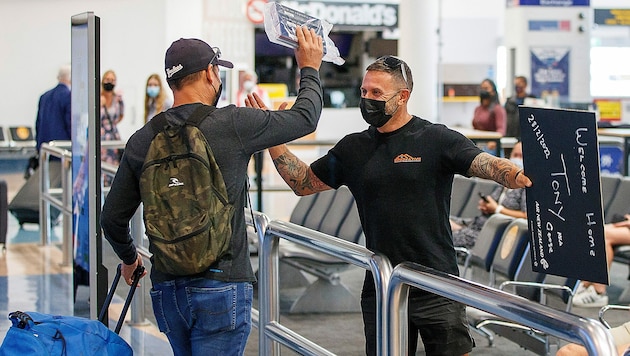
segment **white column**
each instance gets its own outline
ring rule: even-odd
[[[439,0],[401,0],[399,8],[399,22],[400,38],[398,44],[398,54],[411,68],[414,80],[414,86],[408,106],[409,112],[412,114],[434,122],[439,122],[438,113],[439,109],[438,92],[438,62],[439,50],[438,36]]]

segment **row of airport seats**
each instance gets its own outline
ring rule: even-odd
[[[0,150],[9,151],[31,149],[36,147],[36,143],[32,127],[24,126],[12,126],[7,128],[0,126]]]
[[[310,250],[282,239],[280,249],[280,287],[288,289],[304,288],[286,310],[296,313],[313,312],[345,312],[356,311],[359,304],[347,288],[341,282],[339,274],[349,268],[348,264],[325,254]],[[347,187],[301,197],[293,210],[289,221],[293,223],[356,243],[362,243],[363,234],[354,199]],[[471,217],[478,215],[479,193],[490,194],[499,184],[493,181],[456,175],[454,178],[450,212],[452,216]],[[602,180],[602,197],[605,217],[607,222],[616,214],[624,214],[627,210],[626,196],[630,196],[630,177],[603,175]],[[630,257],[630,246],[624,255],[625,248],[620,246],[617,261],[627,264]],[[493,260],[486,256],[484,259],[486,264],[485,269],[489,272]],[[470,259],[465,263],[474,263],[479,257],[470,255],[463,259]],[[332,304],[326,302],[330,297],[340,302]],[[478,241],[494,241],[493,239],[479,238]],[[514,271],[516,267],[512,266],[509,271]],[[303,273],[311,276],[310,281]],[[523,246],[515,253],[522,252]],[[466,256],[466,252],[463,248],[462,255]]]
[[[469,218],[479,214],[478,207],[479,193],[486,194],[490,194],[499,184],[493,181],[477,178],[468,178],[457,174],[454,179],[450,215]],[[605,224],[620,220],[626,214],[630,213],[630,177],[617,175],[601,174],[602,200],[602,205],[604,220]],[[621,263],[630,264],[630,245],[628,246],[619,246],[615,248],[615,260]]]
[[[461,268],[461,275],[478,283],[502,289],[510,288],[512,292],[531,300],[543,303],[552,302],[565,310],[570,310],[572,297],[578,281],[574,279],[562,278],[532,271],[528,242],[529,237],[526,219],[516,219],[500,214],[491,216],[481,232],[477,244],[468,253]],[[281,300],[284,291],[299,291],[289,303],[281,303],[281,307],[287,313],[355,312],[360,310],[359,298],[340,281],[339,274],[349,267],[347,263],[282,239],[279,246],[280,263],[279,277]],[[352,195],[345,186],[336,191],[332,190],[300,198],[291,215],[290,222],[356,243],[362,243],[363,237],[357,210]],[[496,334],[511,340],[541,356],[558,344],[558,340],[532,329],[472,308],[467,308],[471,330],[485,336],[492,345]],[[457,182],[473,183],[462,190],[458,183],[454,189],[453,198],[462,200],[457,210],[461,213],[468,205],[467,200],[477,202],[479,198],[475,191],[490,192],[495,183],[469,178]],[[303,273],[308,273],[312,277],[308,280]],[[456,194],[465,194],[464,199]]]
[[[526,219],[518,219],[498,214],[490,217],[480,233],[476,245],[470,250],[460,249],[461,275],[466,278],[485,285],[509,291],[527,299],[565,310],[570,311],[574,292],[580,281],[532,271],[529,247],[529,233]],[[359,301],[340,280],[339,274],[349,267],[347,263],[282,239],[279,250],[280,256],[280,289],[301,289],[285,311],[290,313],[329,312],[353,312],[359,310]],[[354,199],[346,186],[335,191],[331,190],[300,198],[291,215],[290,222],[356,243],[363,243],[363,235]],[[545,355],[558,346],[559,341],[540,332],[481,311],[469,308],[468,312],[471,329],[485,336],[491,345],[496,334],[513,341],[536,354]],[[478,193],[489,194],[499,184],[484,179],[455,176],[451,204],[451,214],[464,217],[472,217],[478,214]],[[602,202],[606,222],[612,221],[614,215],[627,213],[626,203],[630,188],[630,177],[603,175],[602,180]],[[310,275],[310,279],[305,277],[304,273]]]
[[[570,312],[574,293],[580,281],[576,279],[543,274],[532,270],[529,248],[529,233],[526,219],[517,219],[503,215],[493,215],[487,220],[473,249],[457,249],[463,255],[462,276],[483,284],[511,292],[524,298]],[[538,355],[552,355],[559,346],[559,340],[541,332],[472,308],[468,308],[469,321],[471,329],[486,337],[491,346],[495,335],[501,336]],[[603,222],[611,223],[628,212],[628,196],[630,196],[630,178],[616,175],[601,175]],[[476,207],[479,199],[478,192],[488,194],[497,183],[457,175],[454,181],[451,213],[469,217],[478,214],[472,206]],[[620,246],[615,249],[615,261],[626,264],[630,263],[630,246]],[[620,301],[627,292],[628,288],[622,295]]]
[[[572,299],[579,281],[575,279],[556,276],[533,271],[530,254],[528,223],[526,219],[519,219],[500,214],[491,216],[483,227],[474,247],[466,251],[466,257],[461,268],[463,277],[481,284],[503,290],[529,300],[569,312],[571,311]],[[491,346],[496,335],[512,341],[537,355],[552,355],[559,348],[560,340],[537,330],[468,306],[467,312],[470,329],[486,337]]]
[[[352,265],[323,253],[306,248],[302,246],[283,239],[280,243],[279,250],[279,281],[282,295],[282,290],[302,291],[293,296],[284,311],[291,313],[346,312],[360,312],[360,304],[355,294],[342,283],[340,275]],[[336,190],[329,190],[306,196],[301,197],[294,208],[290,217],[290,222],[299,225],[357,244],[363,244],[363,234],[357,208],[353,196],[347,187],[343,186]],[[312,279],[306,278],[302,272],[307,273]]]
[[[601,175],[602,191],[602,196],[604,216],[605,223],[610,223],[624,219],[624,215],[630,213],[630,181],[630,177],[614,175]],[[630,266],[630,245],[615,246],[615,256],[614,261],[626,264]],[[630,291],[627,289],[622,296],[626,296]]]

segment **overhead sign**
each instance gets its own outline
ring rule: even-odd
[[[544,6],[559,7],[582,6],[590,6],[590,0],[506,0],[507,7],[522,6]]]
[[[379,27],[394,28],[398,26],[398,4],[390,3],[376,3],[366,2],[362,3],[350,2],[337,2],[307,1],[277,1],[281,4],[297,10],[319,19],[325,20],[334,25],[336,30],[345,26],[352,27]]]
[[[549,32],[562,31],[571,31],[571,21],[567,20],[529,20],[528,23],[528,31],[545,31]]]
[[[618,26],[630,26],[630,9],[594,9],[594,23],[599,25]]]
[[[524,170],[534,185],[526,190],[527,210],[531,242],[532,260],[534,271],[608,284],[608,274],[604,234],[596,118],[594,112],[537,108],[521,106],[519,110],[523,149]]]
[[[264,21],[264,7],[268,0],[249,0],[246,7],[246,14],[248,19],[253,23],[258,24],[262,24]]]

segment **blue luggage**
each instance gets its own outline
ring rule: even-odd
[[[121,274],[121,265],[119,265],[113,283],[97,321],[79,317],[52,315],[36,312],[25,312],[17,311],[9,314],[12,325],[9,329],[0,348],[0,356],[53,355],[66,355],[70,356],[81,355],[89,356],[100,355],[109,355],[116,356],[133,355],[132,349],[127,342],[118,335],[139,280],[145,269],[141,266],[134,272],[134,279],[116,327],[115,331],[110,330],[104,323],[106,323],[107,310],[110,304]]]

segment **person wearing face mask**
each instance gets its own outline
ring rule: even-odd
[[[237,93],[236,100],[236,105],[241,107],[245,106],[245,102],[247,95],[255,92],[264,102],[266,107],[271,107],[271,101],[268,92],[264,89],[257,85],[258,81],[257,73],[250,71],[246,71],[241,75],[240,87]]]
[[[480,99],[480,104],[475,108],[472,123],[473,129],[484,131],[492,131],[497,132],[504,136],[506,133],[506,112],[504,108],[500,103],[498,96],[496,85],[491,79],[484,79],[480,85],[480,91],[479,95]],[[496,151],[496,142],[492,141],[486,145],[487,152],[498,154]]]
[[[174,41],[165,53],[165,71],[167,83],[173,92],[174,100],[173,107],[164,112],[169,125],[180,126],[196,112],[210,111],[198,126],[208,142],[224,179],[230,204],[235,210],[231,225],[232,235],[229,244],[229,252],[207,270],[198,274],[183,276],[170,275],[152,265],[150,276],[152,285],[151,293],[153,308],[159,329],[166,334],[175,355],[242,355],[251,329],[251,310],[255,277],[251,266],[245,219],[245,206],[248,184],[247,170],[252,154],[268,147],[292,141],[315,131],[323,105],[323,94],[319,74],[323,53],[322,38],[304,26],[296,29],[298,46],[294,51],[301,76],[301,90],[291,109],[279,111],[265,111],[232,105],[216,108],[223,88],[219,67],[233,68],[233,64],[221,58],[221,51],[199,39],[185,38]],[[105,238],[109,241],[118,257],[123,261],[122,276],[130,284],[133,272],[143,260],[137,253],[128,228],[130,220],[141,202],[139,180],[146,155],[155,133],[150,122],[133,134],[128,140],[122,160],[102,209],[101,222]]]
[[[481,214],[472,218],[450,217],[451,228],[453,232],[453,242],[456,247],[472,248],[474,246],[480,231],[485,223],[492,214],[502,214],[516,218],[527,218],[526,193],[524,188],[511,189],[499,186],[479,200],[478,208]],[[522,142],[517,142],[511,151],[510,160],[519,167],[523,168],[522,151]]]
[[[309,165],[299,159],[284,145],[269,148],[269,152],[278,172],[296,195],[308,195],[346,185],[355,198],[368,250],[385,255],[394,266],[405,261],[418,263],[455,276],[459,274],[449,221],[450,199],[454,174],[492,179],[510,188],[524,188],[532,184],[521,168],[507,159],[495,157],[482,151],[471,140],[444,125],[432,123],[409,113],[407,107],[413,88],[412,69],[402,60],[393,56],[385,56],[378,59],[367,67],[361,86],[360,113],[369,126],[363,131],[346,135],[325,155]],[[419,334],[422,338],[427,355],[461,355],[469,353],[474,345],[467,326],[465,306],[437,295],[413,288],[409,295],[409,354],[415,355]],[[361,299],[367,355],[377,355],[376,292],[371,272],[366,271]],[[265,108],[261,102],[250,100],[254,107]]]
[[[116,73],[112,70],[107,70],[103,75],[101,81],[100,111],[101,133],[101,141],[115,141],[121,139],[117,126],[124,116],[124,103],[121,95],[114,91],[117,80]],[[118,165],[122,154],[122,150],[113,148],[101,148],[101,160],[111,164]],[[107,175],[104,179],[104,183],[107,187],[111,182],[111,178]]]
[[[490,79],[484,79],[480,85],[480,91],[479,95],[480,99],[480,103],[475,109],[472,122],[473,129],[487,131],[495,131],[505,136],[506,130],[506,115],[505,110],[500,104],[497,92],[496,84]]]
[[[146,123],[157,114],[168,109],[172,106],[172,101],[162,86],[162,81],[160,75],[156,73],[149,75],[146,85],[144,108],[145,106],[145,123]]]
[[[535,98],[536,96],[529,93],[527,91],[528,82],[526,76],[517,76],[514,80],[514,94],[506,100],[505,107],[507,118],[506,136],[511,137],[520,137],[520,128],[518,106],[524,104],[525,98]]]

